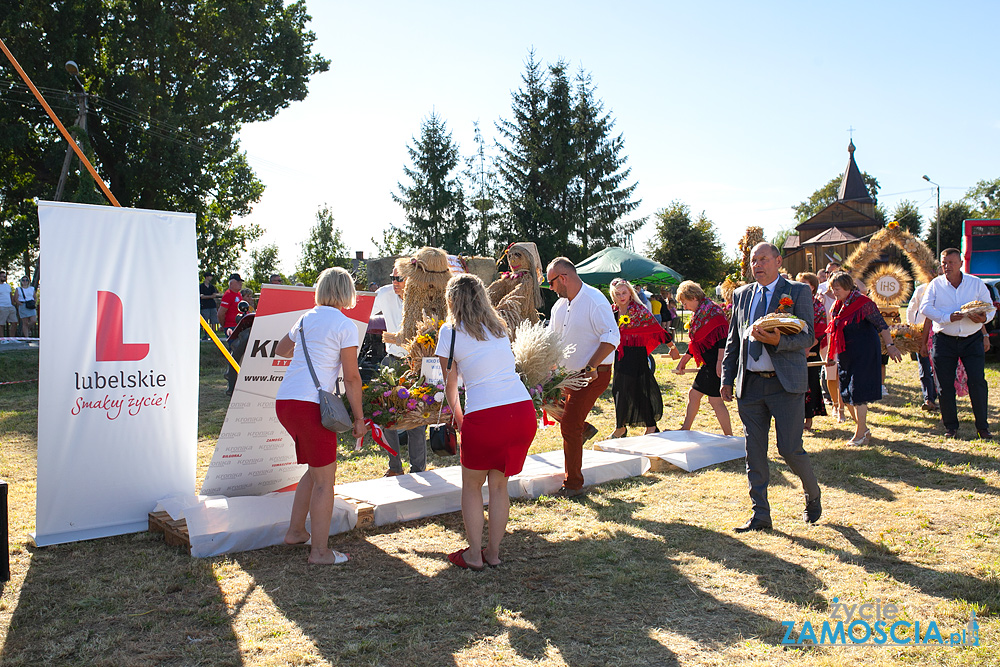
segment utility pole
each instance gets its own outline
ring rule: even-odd
[[[940,185],[930,180],[928,176],[924,174],[923,179],[930,183],[936,187],[937,198],[936,219],[936,251],[938,260],[940,261],[940,254],[941,250],[940,245]]]
[[[86,133],[88,108],[87,100],[88,96],[84,87],[78,76],[79,69],[76,63],[70,59],[65,65],[67,71],[74,79],[79,89],[76,94],[78,105],[78,116],[74,124],[81,132]],[[74,153],[72,145],[68,145],[61,172],[54,197],[54,201],[61,201],[72,160]]]

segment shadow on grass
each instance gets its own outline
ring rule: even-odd
[[[31,548],[32,560],[24,579],[0,655],[0,665],[104,664],[125,665],[202,664],[241,666],[240,651],[209,560],[196,560],[174,548],[165,547],[162,538],[143,533],[42,548]]]
[[[549,528],[526,530],[513,525],[503,543],[501,567],[480,572],[464,571],[448,564],[446,551],[426,549],[400,535],[400,543],[413,545],[404,559],[389,550],[393,534],[401,532],[400,526],[386,526],[364,535],[357,533],[334,539],[337,548],[352,553],[352,562],[344,568],[321,570],[306,566],[304,550],[278,568],[250,554],[234,556],[290,622],[303,629],[329,662],[435,665],[496,660],[499,654],[512,651],[524,661],[559,660],[569,664],[677,665],[681,657],[664,644],[668,641],[720,649],[754,636],[779,644],[781,627],[750,604],[733,602],[733,590],[725,590],[728,600],[714,594],[707,584],[685,574],[687,563],[700,559],[751,577],[770,595],[795,604],[824,606],[821,580],[808,570],[728,535],[681,522],[659,522],[636,518],[646,505],[610,495],[624,488],[654,484],[660,480],[637,478],[601,487],[577,502],[549,499],[522,501],[540,505],[555,523]],[[567,537],[558,521],[585,511],[587,524],[610,522],[619,526],[597,536]],[[455,549],[465,544],[459,512],[406,524],[408,530],[434,525],[453,535]]]
[[[852,527],[830,523],[826,525],[839,533],[856,549],[855,553],[805,537],[788,535],[787,539],[811,550],[822,549],[834,555],[842,562],[861,567],[871,575],[884,574],[901,583],[919,590],[928,595],[961,600],[978,605],[977,613],[981,616],[990,616],[1000,612],[1000,584],[995,580],[980,579],[960,572],[935,570],[904,561],[884,545],[873,542]]]

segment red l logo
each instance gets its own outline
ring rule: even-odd
[[[124,343],[123,336],[123,305],[121,300],[115,293],[108,291],[97,291],[96,361],[138,361],[143,359],[147,356],[149,349],[149,343]]]

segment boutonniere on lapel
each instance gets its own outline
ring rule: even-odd
[[[783,334],[792,335],[801,332],[805,327],[805,322],[788,311],[795,305],[793,300],[789,295],[785,294],[780,297],[777,307],[774,312],[767,314],[753,324],[756,325],[767,331],[772,331],[776,330]]]

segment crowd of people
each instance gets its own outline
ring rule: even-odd
[[[698,284],[686,280],[678,287],[677,298],[691,314],[687,351],[681,356],[670,329],[662,325],[668,301],[661,302],[658,319],[637,288],[621,278],[611,282],[609,298],[582,280],[569,258],[552,259],[544,275],[557,298],[547,324],[557,334],[564,352],[560,364],[590,381],[565,392],[560,425],[565,463],[563,484],[556,495],[570,497],[584,493],[583,446],[599,432],[587,419],[598,398],[610,385],[617,427],[608,437],[623,437],[631,425],[656,434],[664,411],[652,350],[665,343],[677,362],[674,373],[696,370],[681,430],[691,429],[703,398],[707,397],[725,436],[734,433],[726,403],[735,400],[746,438],[746,468],[752,515],[736,532],[770,529],[768,448],[772,421],[779,454],[801,481],[804,496],[803,519],[812,524],[822,516],[821,491],[803,442],[803,432],[826,414],[825,392],[838,422],[851,418],[855,424],[851,447],[871,443],[866,407],[884,396],[884,363],[902,360],[877,305],[865,295],[865,287],[833,263],[821,275],[802,273],[793,280],[782,272],[780,251],[769,243],[759,243],[749,255],[754,282],[735,290],[728,310],[712,301]],[[461,437],[462,509],[469,546],[448,555],[452,565],[474,570],[498,566],[509,510],[506,481],[521,470],[537,428],[531,399],[516,372],[507,323],[492,306],[483,281],[471,274],[458,274],[447,281],[446,310],[435,351],[444,373],[445,397]],[[353,278],[344,269],[327,269],[316,284],[316,307],[303,315],[280,342],[277,353],[292,358],[275,404],[279,419],[294,439],[298,462],[309,466],[297,489],[286,543],[299,544],[311,540],[310,563],[343,563],[349,557],[329,549],[326,541],[336,469],[337,435],[323,428],[316,386],[328,387],[341,372],[354,419],[353,436],[363,433],[357,334],[340,309],[354,306]],[[957,249],[942,252],[943,274],[918,293],[912,306],[924,317],[926,337],[921,356],[932,360],[920,370],[926,406],[938,401],[946,436],[957,433],[956,368],[963,365],[980,438],[992,438],[986,419],[983,324],[993,311],[963,314],[963,303],[989,300],[981,280],[961,272]],[[377,290],[372,314],[384,317],[387,331],[398,328],[404,307],[405,257],[394,266],[390,284]],[[426,439],[423,426],[406,432],[411,473],[426,469]],[[771,313],[792,315],[803,323],[796,333],[763,327],[760,318]],[[382,364],[402,366],[407,351],[390,342]],[[482,485],[489,486],[489,528],[485,543]],[[400,456],[391,458],[386,476],[403,474]],[[386,440],[399,452],[399,433],[386,429]],[[464,404],[458,397],[459,377],[466,388]],[[306,350],[318,377],[311,380]],[[312,516],[311,536],[304,522]]]
[[[7,272],[0,271],[0,323],[3,327],[3,337],[29,337],[33,334],[37,335],[38,303],[38,291],[28,276],[23,276],[16,288],[8,282]]]

